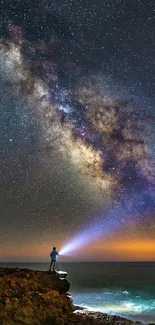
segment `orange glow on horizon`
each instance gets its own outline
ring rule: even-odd
[[[109,240],[106,242],[100,241],[100,242],[96,244],[97,256],[103,256],[103,260],[107,260],[130,261],[155,261],[155,240],[147,239],[142,240],[140,239],[138,240],[122,239],[122,241],[118,240]]]
[[[133,241],[132,243],[132,241],[120,243],[115,243],[115,246],[113,247],[115,250],[130,251],[149,252],[155,252],[155,240],[153,241]]]
[[[115,238],[109,238],[105,239],[102,239],[88,246],[83,247],[82,250],[74,250],[72,256],[59,257],[59,261],[81,261],[144,261],[155,261],[155,240],[146,238],[137,240],[123,239],[121,241]],[[58,251],[62,245],[62,242],[57,240],[51,242],[51,239],[43,240],[41,239],[37,241],[32,241],[28,243],[22,242],[24,243],[15,243],[11,245],[8,243],[0,246],[0,256],[2,261],[5,260],[20,260],[24,261],[29,260],[34,261],[49,261],[49,254],[54,244],[56,246]]]

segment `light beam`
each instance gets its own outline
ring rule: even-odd
[[[82,247],[86,245],[93,240],[97,239],[102,236],[106,236],[108,234],[112,232],[132,218],[137,214],[141,214],[155,207],[155,199],[153,193],[148,191],[142,191],[136,195],[134,192],[134,197],[128,195],[124,201],[123,199],[120,203],[116,203],[112,210],[106,212],[101,214],[98,218],[93,219],[93,221],[78,234],[68,243],[65,244],[60,250],[59,255],[72,255],[74,250],[78,250]]]

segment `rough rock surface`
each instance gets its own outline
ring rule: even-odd
[[[66,293],[69,289],[70,285],[66,279],[61,280],[52,273],[40,271],[36,271],[21,269],[0,268],[0,325],[47,325],[51,324],[52,325],[57,324],[64,325],[66,319],[73,312],[74,308],[69,298]]]
[[[62,280],[59,277],[52,273],[40,271],[34,271],[26,269],[22,269],[0,268],[0,325],[103,325],[107,324],[118,325],[130,325],[134,324],[133,322],[117,316],[111,316],[101,313],[90,312],[83,310],[79,310],[74,313],[76,308],[72,303],[71,299],[67,292],[70,286],[66,279]]]

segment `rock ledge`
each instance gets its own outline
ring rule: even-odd
[[[49,325],[60,324],[64,325],[66,318],[70,316],[75,308],[74,307],[67,293],[70,287],[69,282],[65,279],[62,280],[52,272],[35,271],[27,269],[22,269],[0,268],[0,325]]]

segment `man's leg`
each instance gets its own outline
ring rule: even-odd
[[[53,261],[53,271],[55,271],[55,261]]]
[[[49,266],[49,271],[51,271],[51,266],[52,268],[53,261],[51,259],[50,268]]]

